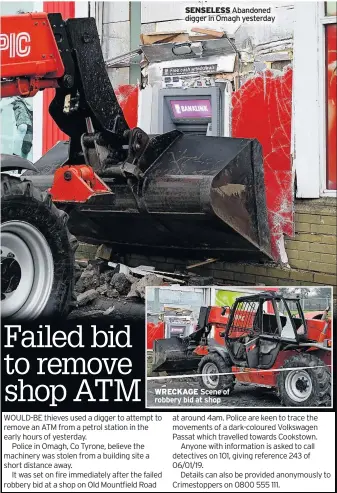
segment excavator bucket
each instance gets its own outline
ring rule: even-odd
[[[111,244],[116,252],[127,253],[144,252],[148,254],[198,258],[202,255],[222,256],[228,261],[257,261],[271,258],[270,237],[266,204],[262,151],[259,142],[253,139],[215,137],[183,133],[177,130],[150,137],[138,127],[130,130],[119,105],[106,70],[95,20],[91,18],[62,20],[60,14],[49,14],[49,20],[58,39],[67,78],[56,91],[49,110],[52,117],[62,131],[71,137],[67,160],[64,155],[65,147],[61,145],[47,153],[36,165],[44,174],[51,175],[55,172],[55,162],[68,164],[72,169],[57,170],[54,181],[45,175],[36,180],[36,185],[41,187],[49,185],[54,202],[70,214],[69,230],[82,241]],[[90,179],[93,175],[84,165],[90,166],[98,178]]]
[[[170,337],[172,338],[155,340],[153,346],[153,357],[152,372],[158,372],[165,371],[169,373],[192,371],[196,370],[201,357],[190,352],[187,352],[187,347],[184,339],[177,337]]]
[[[98,173],[111,190],[112,194],[100,194],[92,196],[84,203],[74,203],[74,208],[70,210],[69,230],[81,240],[94,243],[107,243],[115,246],[115,251],[132,252],[144,250],[148,253],[185,256],[199,258],[201,254],[223,255],[228,261],[247,260],[256,261],[271,258],[269,229],[265,195],[265,189],[261,146],[257,140],[189,135],[174,131],[169,133],[171,142],[167,145],[163,138],[168,134],[151,138],[142,158],[145,168],[144,178],[139,184],[133,184],[123,178],[111,177]],[[48,154],[42,158],[45,164]]]

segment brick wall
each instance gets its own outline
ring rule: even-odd
[[[286,247],[290,268],[280,267],[275,264],[252,264],[217,262],[191,270],[190,272],[204,276],[213,276],[215,284],[250,285],[332,285],[336,296],[337,275],[336,270],[336,224],[337,204],[335,199],[328,198],[308,200],[298,200],[295,204],[295,237],[286,240]],[[197,263],[197,261],[190,262],[186,260],[169,257],[137,255],[127,255],[120,260],[132,267],[142,264],[155,266],[157,270],[162,270],[171,272],[175,270],[183,271],[189,263]],[[89,255],[94,255],[95,247],[85,245],[81,245],[76,255],[88,258]]]

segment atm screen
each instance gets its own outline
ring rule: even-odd
[[[172,335],[178,335],[183,336],[185,332],[186,328],[186,325],[171,325],[170,327],[170,331]]]
[[[186,99],[188,100],[176,99],[178,100],[171,99],[170,102],[171,108],[174,118],[179,119],[198,119],[211,118],[212,114],[211,101],[208,99]]]

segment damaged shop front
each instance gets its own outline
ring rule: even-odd
[[[166,190],[147,188],[142,207],[154,217],[160,202],[160,227],[153,228],[153,222],[145,222],[146,214],[119,214],[118,235],[106,225],[106,216],[98,221],[96,210],[87,226],[77,234],[82,243],[77,255],[81,261],[95,258],[97,246],[89,247],[91,243],[104,244],[111,249],[108,260],[134,268],[144,265],[176,277],[192,273],[217,283],[273,285],[299,283],[336,285],[336,203],[334,199],[336,192],[336,89],[336,13],[331,2],[312,3],[310,8],[288,2],[267,7],[275,20],[269,22],[217,21],[209,17],[198,24],[187,19],[185,4],[164,2],[159,6],[149,2],[44,2],[44,12],[62,12],[64,17],[95,17],[107,70],[126,120],[131,128],[138,126],[150,136],[170,132],[182,132],[184,137],[166,152],[161,175],[152,172],[152,183],[160,181]],[[34,99],[32,149],[34,161],[58,141],[67,139],[51,120],[47,112],[52,90],[47,90]],[[245,149],[238,146],[226,156],[214,138],[247,139],[251,144]],[[211,208],[218,220],[220,198],[223,231],[204,219]],[[231,180],[218,184],[220,174],[231,168]],[[307,70],[307,52],[317,70]],[[122,199],[133,206],[135,200],[131,193]],[[168,219],[162,212],[171,210],[175,220]],[[232,169],[240,161],[241,173],[235,174]],[[193,252],[184,252],[186,242]],[[201,208],[200,222],[194,221]],[[172,246],[166,239],[173,236]],[[238,9],[246,7],[239,2]]]
[[[123,70],[132,70],[137,61],[140,68],[137,117],[138,125],[152,133],[178,128],[187,133],[203,136],[221,135],[242,138],[256,138],[262,146],[264,179],[271,251],[274,262],[235,261],[212,254],[212,262],[205,263],[206,255],[199,256],[201,265],[195,268],[194,272],[204,276],[210,276],[218,283],[284,285],[300,282],[310,284],[336,284],[336,224],[335,179],[336,161],[335,112],[336,104],[335,75],[336,55],[335,43],[336,29],[336,13],[331,2],[313,3],[310,8],[288,2],[282,6],[273,4],[271,9],[275,18],[273,23],[253,24],[205,21],[197,24],[185,20],[184,9],[163,4],[160,9],[152,9],[144,2],[141,9],[141,46],[139,51],[117,59],[108,59],[108,66],[112,79]],[[126,255],[125,260],[131,267],[143,262],[170,271],[198,263],[193,259],[189,262],[174,255],[149,255]],[[315,54],[314,63],[318,70],[307,70],[306,61],[308,51]],[[123,104],[132,111],[127,99]]]

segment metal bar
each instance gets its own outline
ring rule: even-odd
[[[140,41],[141,27],[141,2],[137,1],[131,1],[130,4],[130,49],[133,50],[139,48]],[[130,65],[130,74],[129,76],[130,84],[137,84],[137,81],[140,80],[141,73],[139,65]]]

